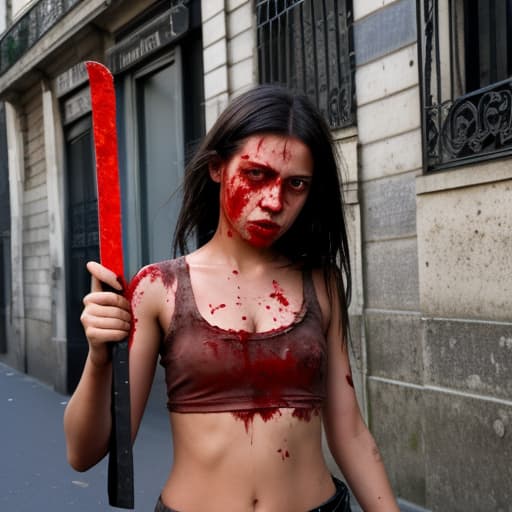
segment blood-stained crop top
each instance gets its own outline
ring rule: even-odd
[[[303,272],[303,290],[304,298],[302,308],[291,325],[265,332],[250,333],[245,331],[226,330],[208,323],[198,310],[192,290],[188,265],[182,256],[164,267],[166,272],[174,272],[177,283],[174,314],[171,325],[162,342],[160,363],[165,369],[168,397],[168,410],[175,412],[187,413],[196,412],[229,412],[279,408],[316,409],[322,406],[326,393],[327,346],[321,323],[321,313],[310,272]]]

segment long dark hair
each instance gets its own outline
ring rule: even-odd
[[[219,212],[219,185],[210,178],[208,165],[214,158],[228,161],[248,137],[258,134],[274,134],[294,137],[302,141],[310,150],[314,161],[313,179],[307,200],[301,212],[293,225],[274,245],[275,249],[294,263],[299,263],[306,269],[322,268],[329,295],[332,299],[334,281],[336,291],[341,300],[342,326],[345,338],[348,330],[348,306],[351,294],[351,273],[347,235],[340,181],[330,130],[322,117],[306,97],[292,94],[286,89],[272,85],[260,85],[235,98],[218,118],[204,139],[185,170],[183,202],[174,237],[174,255],[187,252],[187,240],[196,230],[210,238],[217,227]]]

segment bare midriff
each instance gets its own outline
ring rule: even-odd
[[[174,447],[174,463],[168,479],[162,491],[162,500],[167,506],[182,512],[293,512],[309,510],[330,498],[336,491],[322,454],[321,441],[321,422],[319,413],[311,414],[306,420],[293,415],[293,409],[278,409],[275,414],[266,417],[256,413],[249,423],[240,421],[230,412],[222,413],[171,413],[171,421]]]

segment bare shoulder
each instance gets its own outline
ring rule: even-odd
[[[134,310],[143,310],[148,312],[152,312],[158,315],[164,304],[169,305],[170,299],[173,299],[176,291],[176,260],[167,260],[161,262],[155,263],[142,267],[130,282],[128,290],[128,297]]]

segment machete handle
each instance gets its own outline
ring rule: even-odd
[[[109,448],[108,473],[108,490],[109,504],[116,507],[130,509],[134,509],[134,489],[133,460],[131,436],[130,405],[129,374],[129,357],[128,338],[120,342],[113,342],[109,343],[112,359],[112,379],[111,402],[112,427]],[[103,290],[121,294],[122,292],[102,283]]]

